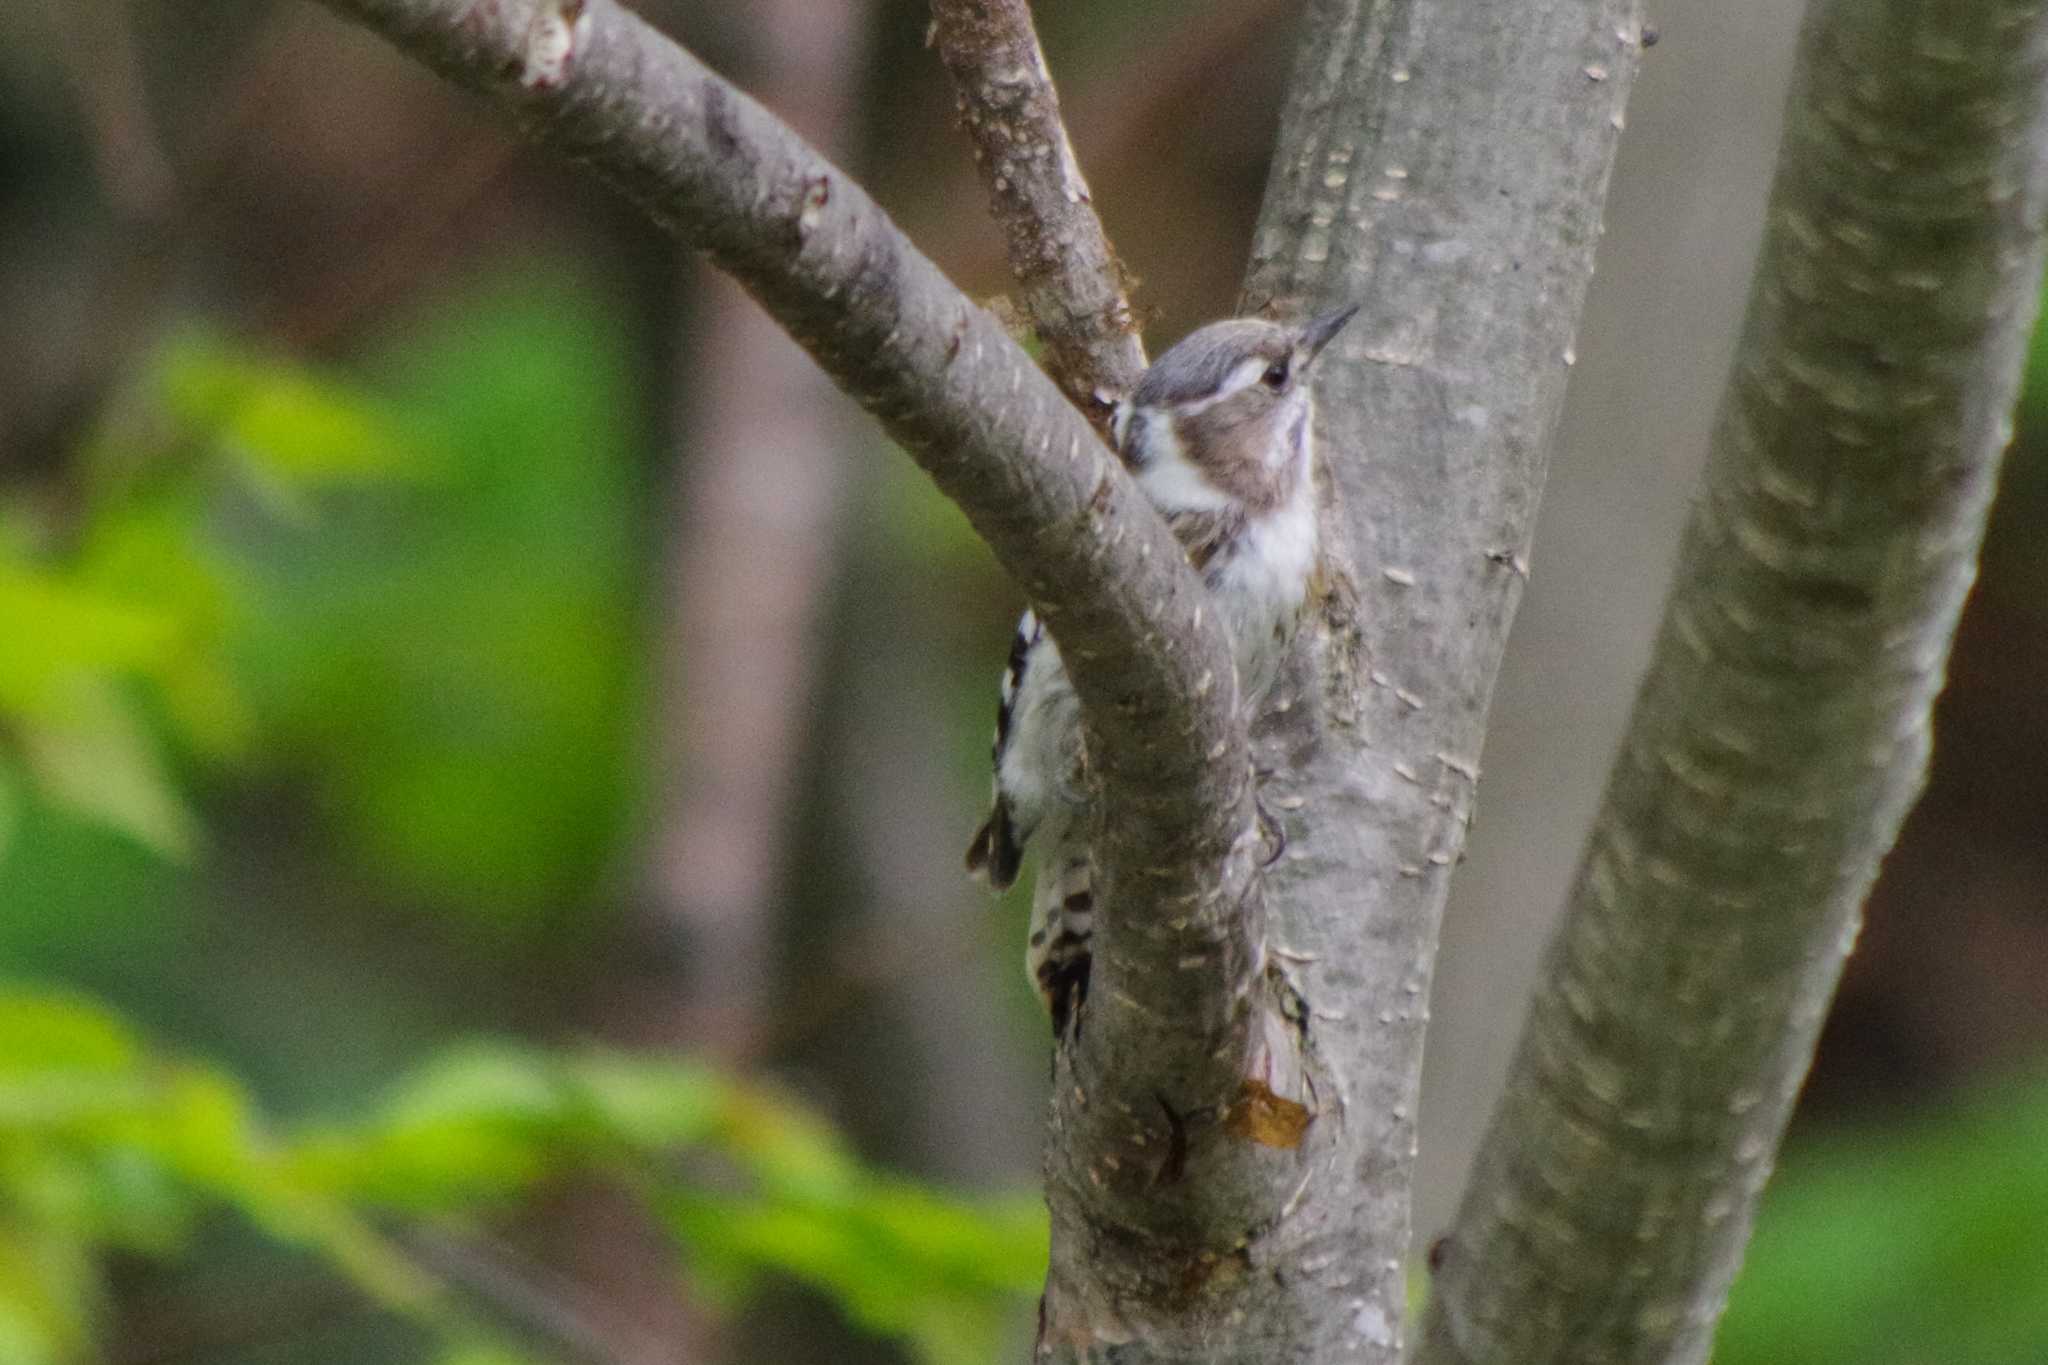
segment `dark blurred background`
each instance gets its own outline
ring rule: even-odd
[[[1021,894],[993,909],[958,869],[982,802],[993,684],[1019,597],[949,509],[745,299],[587,178],[521,145],[485,110],[313,5],[262,0],[28,0],[0,9],[0,840],[0,976],[84,991],[160,1046],[231,1070],[281,1123],[344,1120],[436,1046],[479,1035],[684,1052],[808,1105],[869,1162],[951,1191],[1025,1191],[1036,1179],[1047,1044],[1020,970]],[[1941,711],[1934,776],[1872,903],[1718,1357],[1728,1362],[2048,1360],[2048,845],[2048,572],[2031,541],[2048,508],[2048,383],[2032,385]],[[1476,834],[1446,924],[1425,1091],[1418,1235],[1448,1221],[1640,671],[1745,296],[1797,17],[1784,6],[1740,0],[1665,16],[1636,93],[1524,604],[1496,702]],[[1131,274],[1153,348],[1232,308],[1293,44],[1292,3],[1045,0],[1036,8],[1084,169]],[[990,298],[1006,279],[919,4],[900,0],[637,6],[833,152],[965,289]],[[565,1177],[493,1227],[578,1313],[587,1356],[625,1361],[948,1359],[930,1339],[861,1329],[859,1312],[790,1273],[735,1299],[686,1285],[660,1229],[617,1188]],[[229,1225],[163,1254],[112,1256],[70,1358],[138,1362],[406,1361],[449,1358],[321,1268]],[[0,1201],[0,1362],[6,1355],[9,1217]],[[1002,1310],[1012,1357],[1029,1335],[1029,1294]]]

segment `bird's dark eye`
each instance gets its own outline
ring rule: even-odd
[[[1264,373],[1261,379],[1266,385],[1276,390],[1285,387],[1289,377],[1289,366],[1286,359],[1274,362]]]

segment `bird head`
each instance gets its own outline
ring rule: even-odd
[[[1309,376],[1315,360],[1358,309],[1351,305],[1293,324],[1251,319],[1222,320],[1193,331],[1158,358],[1113,418],[1112,433],[1119,453],[1156,503],[1169,510],[1219,507],[1235,502],[1257,510],[1283,499],[1306,473],[1312,403]]]

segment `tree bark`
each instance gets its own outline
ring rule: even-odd
[[[2048,19],[2034,4],[1825,0],[1808,16],[1750,312],[1651,667],[1543,973],[1512,1071],[1437,1277],[1419,1362],[1689,1362],[1703,1359],[1869,886],[1924,778],[1931,711],[1989,507],[2041,274],[2043,193],[2048,193]]]
[[[1290,309],[1361,299],[1365,307],[1320,366],[1318,445],[1333,497],[1325,526],[1334,579],[1299,690],[1263,726],[1267,805],[1289,822],[1289,855],[1268,875],[1269,959],[1285,980],[1315,1116],[1299,1148],[1269,1152],[1273,1176],[1237,1209],[1214,1187],[1193,1229],[1163,1229],[1090,1192],[1062,1184],[1104,1173],[1053,1164],[1054,1249],[1046,1306],[1048,1359],[1135,1361],[1395,1360],[1400,1352],[1416,1093],[1436,926],[1470,813],[1484,714],[1526,567],[1523,561],[1598,234],[1599,213],[1639,46],[1635,7],[1624,0],[1511,7],[1325,0],[1310,7],[1246,291],[1251,305]],[[1155,1153],[1191,1139],[1155,1110],[1123,1116]],[[1062,1058],[1058,1105],[1088,1060]],[[1137,1179],[1160,1179],[1156,1155]]]
[[[974,144],[974,157],[1032,326],[1044,343],[1046,368],[1072,402],[1104,431],[1115,403],[1134,389],[1145,368],[1144,353],[1117,261],[1103,230],[1062,120],[1057,95],[1034,29],[1027,0],[933,0],[933,31],[940,54],[954,82],[963,123]]]

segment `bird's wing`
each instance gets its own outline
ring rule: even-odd
[[[1012,739],[1014,709],[1031,662],[1033,648],[1040,640],[1043,628],[1032,611],[1026,610],[1020,619],[1000,684],[992,758],[996,775],[991,813],[970,841],[965,864],[971,873],[985,875],[991,887],[1000,892],[1015,882],[1021,863],[1023,841],[1012,822],[1010,806],[999,779],[1005,750]]]

